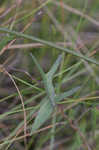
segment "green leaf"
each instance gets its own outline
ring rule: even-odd
[[[42,89],[37,87],[37,86],[31,84],[24,80],[17,77],[13,75],[13,78],[18,81],[26,85],[39,91],[44,91]]]
[[[72,95],[76,92],[81,88],[81,86],[77,86],[79,87],[76,87],[66,92],[62,93],[61,93],[58,95],[56,95],[55,100],[55,102],[58,102]]]
[[[35,59],[35,55],[34,57],[32,53],[30,54],[32,57],[32,58],[38,69],[39,70],[43,80],[46,92],[49,99],[53,107],[54,105],[55,107],[55,102],[54,97],[55,99],[55,94],[54,87],[52,81],[54,75],[62,59],[62,55],[59,55],[59,56],[54,64],[50,70],[47,74],[45,74],[38,62],[36,58]]]
[[[44,81],[45,79],[45,74],[43,70],[35,57],[31,52],[30,54],[33,60],[39,71],[43,79]]]
[[[33,127],[32,128],[31,133],[40,128],[45,122],[46,121],[49,119],[54,109],[51,104],[48,98],[46,98],[48,97],[44,98],[41,106],[37,116],[35,120],[34,121]],[[55,96],[55,102],[58,102],[62,100],[67,97],[72,95],[79,90],[80,87],[75,87],[77,88],[73,88],[73,89],[63,93],[59,95]]]
[[[3,32],[9,33],[16,36],[26,38],[24,39],[28,39],[34,41],[39,42],[45,45],[47,45],[51,47],[55,48],[68,53],[78,57],[85,60],[95,64],[99,65],[99,62],[98,62],[95,60],[81,54],[75,51],[73,51],[69,49],[62,47],[56,44],[49,41],[47,41],[37,38],[36,37],[25,34],[18,32],[10,30],[6,28],[0,27],[0,31]]]
[[[51,105],[50,101],[46,98],[45,97],[44,102],[46,99],[46,101],[41,107],[35,120],[32,128],[32,132],[33,132],[41,127],[42,124],[47,120],[48,120],[51,115],[51,114],[53,111],[53,107]]]
[[[56,72],[58,67],[61,62],[62,58],[62,55],[59,55],[56,61],[53,65],[50,70],[47,74],[48,78],[52,78],[55,73]]]

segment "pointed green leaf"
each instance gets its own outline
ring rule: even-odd
[[[60,64],[62,59],[62,55],[59,55],[56,61],[51,68],[47,75],[49,78],[52,78],[58,68],[58,67]]]
[[[39,71],[43,79],[44,81],[45,79],[45,74],[43,70],[35,57],[31,52],[30,54],[33,60]]]
[[[32,128],[32,132],[33,132],[41,127],[42,124],[47,120],[48,120],[51,115],[51,114],[53,111],[53,107],[52,107],[50,102],[46,97],[46,101],[41,107],[35,120]],[[45,102],[45,99],[44,100]]]
[[[35,55],[34,57],[32,53],[30,54],[32,57],[32,58],[38,69],[39,70],[43,80],[47,95],[53,107],[54,105],[55,107],[55,102],[54,97],[55,99],[55,94],[54,87],[52,82],[53,76],[57,69],[61,61],[62,57],[62,55],[59,55],[58,59],[56,61],[49,72],[46,74],[44,72],[38,62],[36,58],[35,59]]]
[[[60,94],[55,97],[55,102],[58,102],[72,95],[76,92],[82,87],[79,86],[74,88],[73,89],[66,92]]]
[[[53,111],[53,108],[48,98],[46,98],[48,97],[44,98],[41,106],[37,116],[35,120],[34,121],[33,128],[32,126],[32,131],[30,132],[33,132],[41,127],[41,124],[42,126],[45,122],[46,121],[49,119]],[[63,93],[55,97],[55,102],[58,102],[62,100],[67,97],[72,95],[79,90],[80,87],[75,87],[77,88],[73,88],[73,89]]]

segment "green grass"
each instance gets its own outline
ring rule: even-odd
[[[1,18],[0,27],[0,149],[3,150],[33,150],[42,150],[51,149],[49,150],[60,149],[77,150],[81,149],[92,150],[90,149],[98,150],[99,145],[98,142],[99,137],[98,130],[99,126],[98,125],[99,110],[98,106],[99,72],[98,70],[99,66],[98,46],[99,47],[98,32],[99,30],[97,9],[98,11],[98,0],[92,2],[84,0],[85,1],[78,1],[69,0],[71,1],[60,0],[57,6],[52,0],[48,0],[44,2],[39,1],[23,1],[21,5],[7,13],[7,9],[15,3],[11,1],[0,1],[0,7],[2,11],[0,11]],[[32,48],[21,48],[21,44],[28,44],[30,43],[43,44],[43,46]],[[10,49],[12,40],[15,40],[12,45],[20,45],[20,48]],[[82,31],[85,36],[80,43],[80,37]],[[77,10],[81,11],[85,16],[80,15],[75,12]],[[64,5],[71,7],[71,10],[65,9]],[[90,32],[90,38],[88,38],[88,32]],[[93,35],[96,35],[91,42]],[[41,10],[44,14],[39,14]],[[90,19],[91,16],[95,19]]]

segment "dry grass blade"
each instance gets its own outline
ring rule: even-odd
[[[8,49],[14,49],[27,48],[34,48],[43,47],[44,45],[40,43],[32,43],[28,44],[18,44],[9,46]]]
[[[26,136],[27,132],[26,134],[27,125],[26,118],[26,113],[24,105],[24,102],[21,94],[12,76],[10,76],[12,75],[8,73],[2,65],[0,65],[0,72],[2,72],[8,76],[9,76],[15,87],[18,93],[22,104],[24,115],[24,135]],[[26,138],[24,140],[26,144]]]
[[[0,57],[8,48],[9,50],[9,48],[15,41],[15,39],[13,40],[0,51]]]
[[[11,9],[13,9],[17,6],[15,4],[13,5],[9,8],[1,15],[0,14],[0,19],[4,17],[9,13],[13,10]]]
[[[71,128],[77,132],[78,132],[83,141],[83,146],[86,148],[84,149],[90,150],[91,150],[91,149],[85,137],[81,131],[80,130],[77,124],[75,125],[71,119],[65,114],[63,109],[60,109],[62,116],[67,120],[68,120],[69,123]]]
[[[78,10],[69,6],[70,5],[64,4],[63,7],[65,9],[72,13],[73,13],[82,17],[86,19],[95,25],[99,27],[99,21],[97,21],[91,17],[86,14],[85,14]],[[59,6],[60,6],[60,3],[55,1],[53,3]]]
[[[11,49],[17,49],[30,48],[37,48],[44,47],[46,45],[39,43],[28,43],[30,44],[26,43],[28,44],[15,44],[10,46],[10,45],[6,48],[10,50]],[[72,42],[58,42],[55,44],[61,45],[59,46],[64,46],[64,45],[68,47],[72,47],[73,46]]]
[[[16,5],[17,3],[18,7],[21,5],[22,1],[23,0],[16,0]]]

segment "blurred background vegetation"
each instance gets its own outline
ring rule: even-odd
[[[99,145],[98,141],[99,139],[99,96],[99,0],[29,0],[0,0],[0,149],[3,150],[78,150],[99,150]],[[53,106],[53,101],[55,102],[55,106]],[[13,32],[17,30],[17,34]]]

